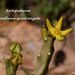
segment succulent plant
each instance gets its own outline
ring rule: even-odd
[[[16,72],[18,68],[18,66],[22,64],[22,55],[20,54],[22,49],[20,44],[17,42],[13,42],[12,44],[11,42],[10,48],[11,49],[9,49],[12,54],[12,55],[9,59],[5,60],[6,66],[6,74],[9,75],[16,75]]]

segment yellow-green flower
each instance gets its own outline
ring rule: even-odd
[[[72,28],[62,31],[61,28],[63,17],[61,17],[54,27],[53,27],[48,19],[46,19],[47,26],[48,30],[52,36],[56,38],[58,40],[64,40],[64,36],[65,36],[72,31]]]

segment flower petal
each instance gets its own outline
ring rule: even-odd
[[[59,34],[58,36],[57,34],[56,39],[60,41],[64,40],[64,37],[61,37]]]
[[[17,58],[18,57],[15,57],[11,59],[11,62],[14,64],[16,64]]]
[[[63,31],[61,31],[61,35],[64,36],[65,36],[71,32],[72,30],[72,28],[68,29]]]
[[[51,31],[53,28],[49,20],[50,19],[46,19],[46,22],[48,30]]]
[[[60,30],[61,28],[63,17],[61,17],[57,23],[58,24],[54,27]]]

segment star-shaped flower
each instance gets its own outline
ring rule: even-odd
[[[53,27],[48,19],[46,19],[47,26],[48,30],[52,36],[56,38],[58,40],[64,40],[64,36],[65,36],[72,31],[72,28],[62,31],[61,28],[63,17],[61,17],[54,27]]]

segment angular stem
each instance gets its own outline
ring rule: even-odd
[[[6,68],[6,75],[16,75],[16,72],[18,68],[18,66],[22,64],[22,55],[20,54],[22,49],[21,46],[18,42],[12,42],[10,46],[10,51],[12,54],[10,58],[5,60]]]
[[[41,52],[40,52],[38,57],[37,58],[35,67],[34,71],[34,75],[46,75],[48,70],[49,64],[51,60],[52,56],[54,52],[54,40],[56,39],[48,37],[47,40],[44,40]]]
[[[18,67],[18,65],[14,65],[14,64],[9,61],[11,60],[6,60],[6,75],[16,75],[16,71]]]

